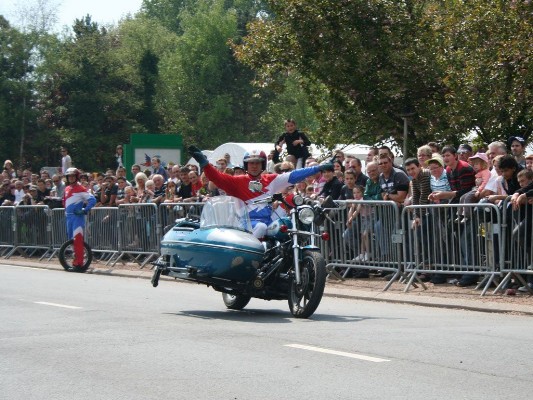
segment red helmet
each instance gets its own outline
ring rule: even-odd
[[[267,158],[267,157],[264,151],[256,150],[250,150],[252,151],[244,153],[243,163],[245,171],[249,170],[248,169],[248,162],[261,162],[262,164],[262,171],[266,170]]]

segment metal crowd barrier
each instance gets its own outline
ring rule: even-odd
[[[118,209],[115,207],[94,207],[88,214],[86,219],[85,234],[85,240],[91,248],[93,253],[97,253],[102,261],[108,262],[118,255],[119,251],[119,240]]]
[[[66,223],[65,208],[56,208],[51,210],[51,247],[50,251],[51,253],[47,261],[49,261],[56,255],[60,248],[63,243],[68,240],[66,227]]]
[[[14,246],[10,252],[6,255],[6,259],[10,257],[16,252],[20,253],[21,255],[30,257],[39,250],[49,251],[50,245],[50,211],[49,207],[44,205],[30,206],[15,206],[15,225]]]
[[[402,229],[406,234],[403,247],[404,259],[404,271],[410,276],[404,291],[407,291],[416,279],[425,288],[424,284],[418,279],[418,273],[453,275],[471,275],[486,276],[478,286],[484,286],[483,295],[499,273],[501,266],[498,255],[502,252],[501,241],[496,238],[501,232],[501,217],[496,205],[489,203],[479,203],[477,204],[446,204],[405,207],[402,213]],[[420,224],[414,228],[413,222],[418,216]]]
[[[15,207],[11,206],[2,206],[0,209],[0,256],[7,254],[14,248],[15,244],[16,221],[15,216]]]
[[[513,276],[525,286],[530,294],[533,294],[533,290],[528,285],[523,275],[533,275],[533,251],[532,247],[533,229],[533,205],[528,204],[520,207],[514,211],[508,197],[503,203],[502,208],[504,230],[500,239],[503,244],[503,249],[500,258],[503,259],[501,272],[504,277],[502,281],[494,291],[495,294],[506,287]]]
[[[329,216],[333,221],[328,221],[325,228],[330,234],[331,240],[324,245],[322,251],[326,261],[326,267],[330,275],[346,277],[352,268],[358,271],[379,270],[388,281],[383,290],[387,290],[401,275],[402,249],[402,233],[400,227],[400,213],[397,204],[391,201],[363,201],[352,200],[348,201],[337,201],[338,208],[330,210]],[[348,212],[350,208],[361,206],[361,210],[358,217],[353,220],[351,226],[347,225]]]
[[[205,203],[179,202],[181,203],[164,203],[159,205],[159,219],[161,228],[162,236],[168,232],[174,225],[177,219],[187,217],[200,217],[203,207]]]
[[[473,275],[484,278],[478,287],[483,287],[482,296],[492,282],[499,284],[494,293],[504,289],[513,276],[527,287],[523,275],[533,276],[533,254],[532,247],[533,229],[532,204],[513,211],[506,200],[501,207],[486,203],[459,205],[443,205],[409,206],[400,211],[396,203],[384,201],[351,201],[337,201],[338,207],[331,209],[325,228],[330,234],[331,240],[323,243],[321,250],[325,258],[330,276],[345,277],[352,270],[360,271],[378,270],[391,276],[384,291],[397,279],[403,279],[406,284],[405,291],[417,283],[419,273],[454,275]],[[175,220],[193,214],[200,215],[204,203],[166,203],[158,207],[154,204],[128,204],[113,208],[94,208],[89,214],[86,227],[86,240],[95,252],[114,265],[127,256],[143,266],[159,254],[160,239],[174,224]],[[40,249],[53,257],[63,242],[67,240],[64,209],[51,210],[46,206],[17,206],[13,207],[0,207],[0,254],[7,258],[18,252],[24,256],[32,256]],[[363,217],[356,218],[351,226],[347,226],[348,209],[364,205]],[[457,212],[462,208],[471,214],[467,223],[456,222]],[[415,229],[411,228],[415,215],[420,216],[421,224]]]
[[[143,266],[153,258],[159,256],[159,246],[161,234],[161,229],[158,216],[158,209],[156,204],[147,203],[145,204],[121,204],[118,208],[118,256],[113,259],[112,267],[126,256]]]

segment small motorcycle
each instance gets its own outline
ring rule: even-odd
[[[165,275],[204,284],[221,293],[227,309],[240,310],[246,306],[252,297],[267,300],[287,300],[292,315],[297,318],[307,318],[313,314],[319,305],[323,295],[327,275],[324,259],[316,243],[318,239],[329,240],[329,234],[322,229],[327,215],[326,208],[332,208],[333,202],[328,198],[322,206],[316,201],[310,201],[295,195],[290,205],[280,194],[258,202],[281,201],[289,211],[269,225],[264,239],[260,241],[253,236],[246,204],[239,199],[229,196],[218,196],[211,199],[205,204],[200,218],[185,218],[177,221],[176,225],[161,240],[161,255],[154,265],[152,284],[156,288],[161,275]]]

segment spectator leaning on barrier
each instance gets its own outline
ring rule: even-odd
[[[356,184],[356,175],[355,171],[349,169],[345,171],[344,176],[344,185],[342,186],[340,195],[339,200],[348,200],[353,199],[353,190]],[[298,183],[297,186],[298,188]]]
[[[485,188],[481,194],[481,196],[484,200],[488,200],[488,197],[494,195],[501,195],[504,193],[502,183],[503,178],[501,176],[501,172],[499,169],[499,163],[503,155],[496,155],[492,160],[492,165],[491,176],[485,187]]]
[[[177,201],[182,202],[188,202],[195,201],[193,187],[189,175],[190,171],[188,167],[182,167],[180,170],[180,179],[181,183],[178,189],[177,194]]]
[[[382,200],[382,194],[381,196],[382,189],[379,180],[380,173],[379,172],[378,162],[372,161],[366,164],[366,169],[367,175],[369,178],[366,183],[365,188],[364,194],[363,196],[364,200]]]
[[[99,197],[100,206],[105,207],[114,207],[116,204],[116,199],[118,191],[118,187],[115,181],[115,176],[106,176],[102,185],[102,188],[100,192],[100,199]]]
[[[490,163],[496,156],[500,155],[503,156],[507,154],[507,148],[504,142],[495,141],[497,142],[493,142],[488,145],[488,150],[487,155],[489,159]],[[490,171],[494,177],[496,174],[494,170]]]
[[[446,171],[451,191],[438,191],[431,193],[432,201],[439,200],[449,200],[450,203],[458,203],[461,196],[471,190],[475,186],[474,172],[473,168],[466,162],[458,160],[455,148],[451,146],[445,146],[442,150],[442,158],[446,167]]]
[[[489,161],[487,155],[484,153],[476,153],[475,155],[469,158],[473,166],[474,171],[476,172],[475,177],[475,185],[472,190],[461,196],[460,203],[464,204],[469,203],[477,203],[481,198],[481,196],[491,176],[488,166]],[[459,222],[464,223],[472,216],[472,208],[468,207],[464,207],[464,209],[459,209],[458,215],[465,217]]]
[[[46,184],[44,179],[40,178],[37,181],[37,202],[40,206],[45,204],[45,199],[50,196],[51,190],[46,187]]]
[[[163,176],[159,174],[154,174],[151,178],[154,184],[154,188],[153,190],[154,194],[153,196],[152,203],[159,204],[164,201],[165,197],[166,186],[165,181]]]
[[[431,187],[430,183],[431,177],[429,170],[423,169],[420,163],[417,159],[412,158],[405,161],[405,166],[407,173],[412,179],[410,183],[412,190],[412,197],[411,204],[417,206],[425,205],[429,204],[429,196],[431,192]],[[413,218],[412,227],[415,228],[420,225],[421,220],[420,217],[424,212],[417,208],[416,207],[413,212]]]
[[[342,183],[338,180],[334,173],[334,166],[330,164],[330,165],[324,167],[322,171],[322,175],[325,180],[325,182],[318,196],[319,199],[323,199],[329,196],[334,200],[339,199],[341,192],[342,187]]]
[[[379,177],[379,181],[381,188],[382,200],[393,201],[399,205],[397,206],[402,206],[408,191],[409,185],[409,180],[407,176],[403,171],[393,168],[392,160],[387,154],[381,154],[378,162],[381,172]]]

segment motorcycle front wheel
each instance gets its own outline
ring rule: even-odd
[[[323,295],[327,275],[325,265],[325,261],[323,257],[320,253],[308,251],[304,251],[302,259],[300,263],[300,271],[301,281],[298,285],[295,279],[292,280],[289,291],[288,303],[292,315],[297,318],[308,318],[313,314],[319,305]]]
[[[84,242],[84,247],[83,266],[74,266],[73,263],[75,258],[74,253],[74,245],[73,247],[74,240],[70,239],[64,243],[59,250],[58,255],[59,260],[62,266],[66,271],[73,272],[85,272],[89,267],[92,261],[93,257],[92,251],[89,245]]]
[[[226,293],[222,293],[222,297],[225,304],[228,309],[237,310],[241,310],[248,304],[251,299],[251,297],[250,296],[238,295],[234,295]]]

